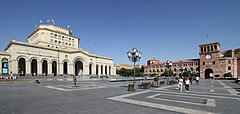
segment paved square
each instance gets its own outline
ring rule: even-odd
[[[142,89],[139,89],[135,92],[127,92],[127,85],[133,82],[103,82],[99,81],[93,82],[79,82],[77,87],[72,87],[72,81],[43,81],[39,84],[31,83],[33,82],[14,83],[0,83],[0,114],[10,114],[14,113],[21,114],[30,114],[34,113],[43,114],[49,113],[58,114],[126,114],[150,114],[161,113],[166,114],[189,113],[201,114],[208,113],[208,114],[215,113],[225,113],[238,114],[240,111],[239,107],[240,107],[239,94],[236,90],[240,85],[229,81],[201,80],[199,86],[195,85],[195,82],[190,88],[190,92],[180,92],[176,89],[176,85],[169,86],[165,85],[159,88],[154,88],[146,90]]]

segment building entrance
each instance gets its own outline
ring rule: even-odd
[[[210,74],[214,72],[213,71],[212,69],[206,69],[205,72],[205,79],[210,79],[211,78]]]
[[[77,76],[82,74],[83,70],[83,63],[80,61],[76,61],[75,64],[75,75]]]

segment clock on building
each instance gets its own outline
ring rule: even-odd
[[[211,55],[208,54],[204,57],[207,59],[211,59]]]

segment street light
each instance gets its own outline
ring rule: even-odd
[[[127,53],[129,60],[130,61],[134,63],[134,74],[133,87],[135,84],[135,63],[140,61],[140,60],[142,53],[141,52],[137,50],[138,49],[134,47],[131,52],[129,50]]]
[[[164,66],[169,70],[171,68],[172,64],[172,62],[168,60],[164,63]],[[169,76],[169,71],[168,74]]]
[[[182,64],[181,65],[181,76],[182,78],[183,70],[184,68]]]
[[[168,70],[167,75],[168,73],[168,79],[167,84],[169,84],[169,72],[172,65],[172,62],[168,60],[164,63],[164,65]]]

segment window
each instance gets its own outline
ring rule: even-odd
[[[72,39],[73,44],[74,43],[74,39]]]
[[[228,66],[228,70],[231,70],[231,68],[232,67]]]
[[[228,64],[231,64],[231,60],[230,61],[229,59]]]
[[[157,72],[159,72],[159,69],[157,69]]]
[[[57,40],[55,40],[55,43],[57,43]]]
[[[59,34],[58,39],[61,40],[61,35],[60,36]]]
[[[201,63],[204,65],[205,65],[205,62]]]
[[[64,38],[66,37],[62,36],[62,40],[64,40]]]
[[[55,34],[55,38],[57,38],[57,36],[59,35]]]
[[[176,68],[174,68],[174,72],[176,72]]]
[[[51,38],[51,42],[54,42],[53,38],[52,40]]]
[[[163,72],[163,69],[161,69],[161,72]]]
[[[203,47],[201,47],[201,53],[203,53]]]
[[[59,44],[61,44],[61,41],[59,41]]]
[[[207,46],[207,49],[209,53],[210,51],[210,46]]]
[[[215,64],[215,61],[213,61],[213,64]]]
[[[214,49],[217,50],[217,45],[214,45]]]
[[[51,32],[50,37],[53,38],[54,36],[53,32],[52,34]]]

